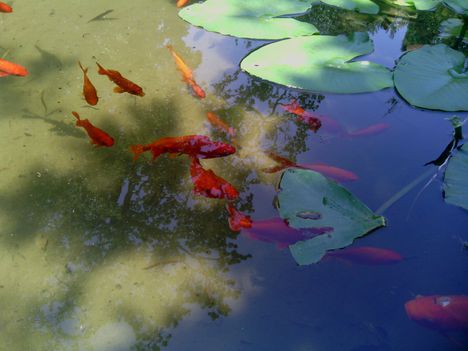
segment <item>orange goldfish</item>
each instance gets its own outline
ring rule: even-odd
[[[3,59],[0,59],[0,73],[3,73],[4,76],[6,72],[6,74],[9,75],[24,76],[28,75],[28,71],[24,67],[19,65],[15,63],[13,63]]]
[[[347,261],[359,264],[370,265],[381,265],[392,264],[397,263],[403,260],[403,257],[398,253],[394,251],[386,249],[371,247],[361,246],[363,247],[354,247],[346,248],[339,250],[329,251],[325,256],[325,258],[338,258]]]
[[[283,170],[287,168],[292,168],[309,169],[317,172],[334,179],[338,181],[353,181],[358,179],[358,176],[352,172],[344,169],[328,165],[323,163],[307,164],[298,164],[288,159],[277,154],[272,152],[268,152],[267,155],[271,158],[279,163],[280,165],[269,168],[263,169],[263,172],[268,173],[274,173]]]
[[[84,69],[80,62],[78,60],[78,63],[84,75],[83,88],[83,94],[85,98],[85,99],[88,103],[89,104],[93,106],[97,104],[98,103],[98,99],[97,92],[94,86],[89,79],[87,75],[88,68]]]
[[[2,2],[0,2],[0,12],[5,13],[9,13],[13,12],[13,9],[8,5]]]
[[[236,150],[234,146],[225,143],[213,141],[207,136],[203,135],[186,135],[188,136],[170,137],[164,137],[146,145],[139,144],[130,146],[131,151],[134,153],[134,160],[137,160],[141,153],[148,151],[151,151],[153,160],[160,156],[162,153],[179,154],[185,154],[199,158],[208,158],[221,157],[233,154]]]
[[[142,88],[133,82],[123,77],[118,71],[112,70],[107,70],[103,68],[100,64],[96,62],[98,68],[98,73],[101,75],[107,75],[109,79],[118,86],[114,88],[114,92],[118,93],[122,93],[126,92],[135,95],[143,97],[145,94]]]
[[[207,118],[210,123],[217,128],[223,131],[228,135],[233,138],[234,138],[236,133],[235,132],[234,128],[233,128],[229,126],[216,115],[215,113],[211,112],[207,112]]]
[[[97,147],[102,146],[111,147],[114,143],[114,139],[108,134],[102,130],[92,125],[90,121],[87,119],[82,120],[77,112],[73,111],[72,113],[77,119],[76,125],[85,129],[88,135],[91,139],[91,143],[96,145]]]
[[[211,170],[207,170],[202,167],[198,158],[192,156],[190,170],[191,177],[194,184],[194,193],[207,197],[213,198],[233,200],[239,197],[239,192],[229,183],[224,179],[218,176]]]
[[[188,0],[178,0],[176,4],[176,5],[178,8],[182,7],[188,3],[190,1]]]
[[[291,103],[287,104],[281,104],[284,110],[285,110],[289,112],[298,116],[298,119],[308,125],[311,130],[315,132],[321,127],[321,123],[320,119],[319,119],[313,115],[307,112],[300,106],[296,100],[292,100]]]
[[[180,56],[176,53],[171,45],[165,45],[171,54],[176,64],[177,68],[182,74],[182,80],[188,84],[192,89],[196,96],[200,98],[205,98],[206,95],[203,89],[196,83],[194,79],[192,70],[187,66]]]
[[[355,137],[373,135],[383,132],[385,130],[390,127],[390,125],[386,123],[379,123],[372,125],[362,129],[352,131],[347,133],[347,135],[351,137]]]
[[[252,226],[252,220],[250,216],[246,215],[239,211],[235,209],[235,207],[230,203],[226,204],[226,208],[229,214],[229,225],[231,230],[234,231],[239,231],[243,228],[251,228]]]

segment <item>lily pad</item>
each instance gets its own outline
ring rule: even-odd
[[[444,186],[445,202],[458,206],[468,210],[468,144],[464,144],[458,152],[449,160],[444,179]]]
[[[290,87],[319,92],[344,93],[357,93],[374,91],[393,86],[391,71],[383,66],[367,61],[349,61],[356,57],[373,52],[373,45],[367,33],[354,33],[350,38],[344,35],[336,36],[311,36],[294,38],[266,45],[250,53],[241,63],[241,68],[254,76]]]
[[[299,265],[304,265],[318,262],[324,256],[327,251],[342,248],[351,244],[355,238],[360,237],[377,228],[385,225],[385,218],[376,215],[346,189],[337,183],[314,171],[297,169],[288,169],[283,173],[280,184],[280,191],[278,195],[280,216],[287,221],[291,227],[298,229],[321,227],[333,227],[333,232],[316,236],[305,241],[300,241],[289,247],[294,258]],[[320,217],[316,216],[313,220],[301,215],[304,213],[319,213]]]
[[[321,0],[321,2],[334,6],[343,8],[349,10],[355,10],[362,13],[373,14],[377,14],[380,10],[379,6],[370,0]]]
[[[312,1],[296,0],[269,1],[265,0],[208,0],[202,3],[198,3],[185,7],[179,12],[179,16],[186,21],[196,26],[202,27],[206,30],[223,34],[242,38],[261,39],[283,39],[298,36],[311,35],[319,32],[314,25],[296,20],[293,18],[276,18],[279,16],[285,16],[303,13],[309,9]]]
[[[441,23],[439,33],[439,37],[444,39],[449,38],[457,38],[460,34],[462,30],[463,25],[463,21],[461,19],[455,18],[449,18]],[[468,31],[466,31],[464,37],[460,39],[464,42],[468,43]]]
[[[418,10],[426,11],[433,9],[441,3],[443,3],[454,11],[461,14],[468,14],[468,2],[465,0],[397,0],[396,3],[403,6],[414,6]]]
[[[395,69],[394,76],[395,87],[404,99],[406,99],[412,105],[429,109],[435,109],[449,111],[468,111],[468,72],[464,72],[465,57],[463,53],[454,50],[443,44],[432,46],[425,46],[417,50],[407,53],[401,57]]]

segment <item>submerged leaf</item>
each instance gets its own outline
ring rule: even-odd
[[[443,3],[454,11],[461,14],[468,14],[468,2],[465,0],[397,0],[396,3],[403,6],[414,6],[418,10],[426,11],[433,9],[441,3]]]
[[[278,195],[279,203],[279,211],[282,218],[288,221],[290,226],[295,228],[334,227],[332,232],[319,235],[305,241],[300,241],[290,246],[291,253],[298,264],[304,265],[318,262],[324,256],[327,251],[345,247],[351,244],[355,238],[362,236],[374,229],[385,225],[385,218],[376,215],[359,200],[352,195],[348,190],[318,173],[310,170],[290,169],[284,172],[280,184],[280,191]],[[309,219],[308,216],[301,216],[305,213],[320,213],[320,218]]]
[[[277,18],[277,16],[283,16],[303,13],[309,9],[312,1],[296,0],[273,1],[261,0],[208,0],[202,3],[197,3],[184,8],[179,12],[179,16],[186,21],[196,26],[200,26],[207,30],[219,33],[243,38],[260,39],[280,39],[313,34],[319,31],[311,24],[299,21],[292,18]]]
[[[243,59],[241,63],[241,68],[251,74],[266,80],[292,87],[320,92],[343,93],[357,93],[374,91],[393,86],[390,71],[383,66],[367,61],[349,61],[358,56],[370,53],[374,49],[367,33],[354,33],[351,37],[343,36],[316,36],[300,37],[281,41],[266,45],[256,50]]]
[[[449,160],[444,179],[444,186],[445,202],[458,206],[468,210],[468,144],[464,144],[458,152]]]
[[[420,49],[410,52],[401,57],[395,69],[394,75],[395,87],[403,97],[412,105],[429,109],[436,109],[448,111],[468,111],[468,72],[464,72],[465,57],[462,53],[454,50],[443,44],[432,46],[425,46]]]
[[[380,11],[379,6],[370,0],[321,0],[321,2],[334,6],[343,8],[349,10],[355,10],[362,13],[372,14],[376,14]]]

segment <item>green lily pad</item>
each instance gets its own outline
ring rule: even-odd
[[[186,21],[196,26],[202,27],[206,30],[223,34],[242,38],[261,39],[283,39],[298,36],[311,35],[319,32],[314,25],[296,20],[292,18],[275,18],[278,16],[283,16],[303,13],[311,7],[311,1],[297,0],[268,1],[264,0],[208,0],[202,3],[198,3],[185,7],[179,12],[179,16]]]
[[[426,11],[433,9],[441,3],[443,3],[454,11],[461,14],[468,14],[468,2],[465,0],[397,0],[396,3],[403,6],[414,6],[418,10]]]
[[[355,10],[362,13],[373,14],[377,14],[380,10],[379,6],[370,0],[321,0],[321,2],[334,6],[343,8],[349,10]]]
[[[445,202],[458,206],[468,210],[468,144],[464,144],[458,152],[449,160],[444,178],[444,186]]]
[[[314,171],[298,169],[288,169],[283,173],[280,183],[280,191],[278,195],[280,216],[288,222],[290,226],[298,229],[324,227],[333,227],[333,232],[316,236],[305,241],[300,241],[289,247],[294,258],[299,265],[304,265],[318,262],[324,256],[327,251],[342,248],[351,244],[355,238],[360,237],[377,228],[385,225],[385,218],[376,215],[346,189],[337,183]],[[312,220],[301,214],[311,212],[321,214]]]
[[[394,76],[395,87],[404,99],[406,99],[412,105],[429,109],[435,109],[449,111],[468,111],[468,72],[463,72],[465,59],[463,53],[454,50],[443,44],[432,46],[425,46],[417,50],[407,53],[401,57],[395,69]]]
[[[355,33],[351,37],[343,36],[311,36],[294,38],[266,45],[254,51],[244,58],[241,64],[241,68],[254,76],[290,87],[320,92],[343,93],[357,93],[374,91],[393,86],[391,71],[383,66],[367,61],[349,61],[356,57],[373,52],[373,45],[366,33]]]
[[[439,37],[444,39],[449,38],[456,38],[459,36],[463,26],[463,22],[461,19],[455,18],[449,18],[441,23],[439,31]],[[467,31],[462,39],[462,41],[468,43],[468,31]]]

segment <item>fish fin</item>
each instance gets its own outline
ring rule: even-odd
[[[88,71],[88,68],[85,69],[82,65],[80,61],[78,61],[78,63],[81,69],[84,73],[85,75]]]
[[[135,162],[144,151],[143,145],[139,144],[137,145],[131,145],[130,148],[131,151],[134,155],[133,159]]]
[[[98,73],[102,75],[106,75],[107,73],[107,72],[97,61],[96,63],[97,65],[99,69],[98,68]]]
[[[116,93],[124,93],[125,91],[124,89],[119,86],[115,86],[117,87],[114,87],[113,91]]]

